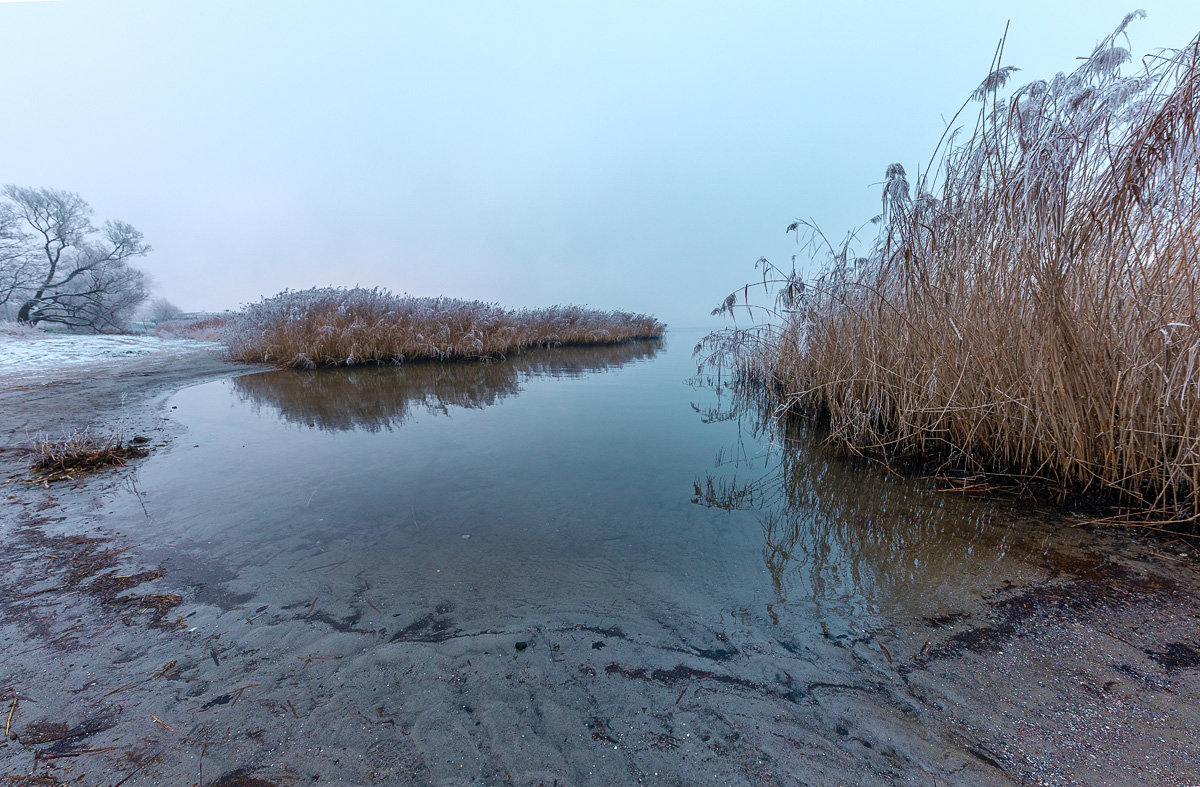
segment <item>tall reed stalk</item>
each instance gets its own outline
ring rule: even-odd
[[[964,139],[950,129],[914,187],[899,164],[888,167],[877,235],[863,257],[854,256],[855,238],[832,244],[808,221],[789,226],[828,257],[823,271],[810,282],[762,259],[763,284],[777,296],[765,320],[710,336],[702,348],[776,391],[779,412],[798,410],[827,415],[835,439],[855,448],[946,461],[974,470],[1038,478],[1065,491],[1101,493],[1163,520],[1200,521],[1200,100],[1200,38],[1177,51],[1157,52],[1131,67],[1126,27],[1140,12],[1128,16],[1073,72],[1001,93],[1013,68],[1000,66],[1001,46],[990,74],[955,118],[974,116],[973,129]],[[743,288],[715,310],[754,309]]]

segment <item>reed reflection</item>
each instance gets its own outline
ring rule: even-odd
[[[880,466],[844,455],[825,444],[823,431],[810,421],[792,420],[773,424],[760,404],[734,395],[733,404],[699,411],[705,421],[729,417],[739,421],[742,437],[738,444],[717,456],[713,469],[695,484],[695,501],[706,506],[754,512],[763,530],[763,559],[771,580],[775,603],[806,599],[867,611],[906,611],[923,615],[956,608],[1026,565],[1045,560],[1048,531],[1028,516],[1021,517],[1010,507],[941,490],[921,478],[901,477]]]
[[[391,367],[362,367],[306,371],[280,370],[236,377],[233,381],[237,395],[257,408],[275,409],[286,422],[328,431],[359,430],[373,433],[398,427],[419,412],[443,414],[452,408],[485,409],[519,393],[525,381],[533,377],[573,377],[614,368],[653,357],[663,348],[662,340],[644,340],[615,345],[574,347],[527,351],[503,360],[489,362],[415,363]]]

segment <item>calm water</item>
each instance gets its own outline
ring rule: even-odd
[[[695,336],[684,334],[659,343],[540,352],[497,363],[310,372],[272,371],[196,386],[173,397],[174,414],[189,429],[172,450],[143,465],[138,482],[151,518],[138,527],[166,565],[198,588],[198,598],[305,608],[315,599],[337,620],[358,620],[368,604],[403,623],[438,609],[455,610],[443,631],[483,631],[534,623],[587,623],[675,641],[683,652],[810,636],[819,627],[842,634],[968,608],[982,590],[1037,567],[1048,547],[1038,528],[1002,509],[938,492],[835,457],[801,429],[782,436],[759,430],[757,413],[729,409],[713,388],[691,385]],[[785,462],[776,448],[782,439],[793,449]]]
[[[52,718],[119,705],[127,722],[95,746],[136,744],[157,757],[140,784],[173,784],[251,772],[269,780],[361,784],[716,784],[929,782],[929,775],[991,772],[940,708],[971,708],[953,671],[975,669],[968,661],[925,672],[913,658],[955,630],[955,613],[988,610],[984,597],[1009,583],[1047,577],[1079,531],[1049,537],[1039,521],[834,456],[805,428],[764,429],[758,412],[715,387],[696,384],[691,350],[698,336],[678,332],[662,343],[539,352],[489,364],[414,365],[400,368],[256,373],[184,389],[167,401],[184,432],[148,460],[96,516],[148,570],[162,566],[154,591],[182,595],[166,633],[108,624],[88,639],[95,656],[75,655],[90,701],[65,692],[56,717],[47,694],[38,710]]]

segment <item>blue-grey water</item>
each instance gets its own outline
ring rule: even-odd
[[[175,396],[176,416],[190,431],[175,450],[143,467],[139,480],[165,545],[218,562],[238,576],[226,589],[300,603],[321,595],[322,587],[366,581],[392,612],[418,617],[439,604],[454,604],[456,628],[589,615],[637,630],[666,615],[721,632],[747,626],[798,636],[820,622],[841,631],[872,625],[879,614],[916,616],[953,611],[1000,572],[1011,573],[1044,547],[1034,531],[1014,528],[1012,514],[839,459],[812,435],[794,433],[787,444],[801,455],[782,467],[779,430],[759,430],[756,411],[729,412],[712,388],[697,384],[690,336],[597,349],[560,349],[492,363],[308,372],[272,371],[196,386]],[[734,510],[709,505],[712,491],[754,486],[759,497]]]
[[[124,534],[185,598],[177,624],[191,645],[187,657],[156,644],[140,644],[135,669],[148,673],[171,658],[187,666],[177,693],[146,696],[157,718],[191,718],[196,725],[178,750],[180,773],[206,756],[210,774],[239,769],[286,778],[371,783],[845,783],[907,778],[980,765],[949,728],[932,725],[906,672],[944,623],[978,607],[990,589],[1038,575],[1070,547],[1034,519],[836,454],[811,427],[774,425],[716,381],[697,376],[692,349],[699,335],[682,332],[659,342],[539,351],[489,363],[255,373],[189,387],[170,398],[171,416],[186,429],[170,448],[140,465],[133,494],[115,501],[108,516],[127,523]]]
[[[709,371],[698,375],[691,351],[701,334],[678,331],[659,342],[529,352],[493,362],[243,374],[186,388],[135,412],[135,428],[170,436],[130,467],[5,497],[10,561],[0,576],[0,629],[6,635],[0,683],[16,741],[0,741],[0,774],[59,783],[255,787],[273,784],[992,784],[1056,779],[1067,753],[1080,782],[1105,783],[1114,763],[1133,764],[1152,781],[1186,783],[1194,762],[1191,693],[1168,667],[1193,653],[1193,596],[1140,559],[1112,560],[1103,537],[1065,525],[1064,513],[976,498],[832,450],[817,425],[773,421]],[[1108,759],[1087,756],[1103,743]]]

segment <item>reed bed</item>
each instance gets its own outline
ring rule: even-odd
[[[855,234],[833,244],[808,221],[788,227],[827,258],[821,273],[809,280],[762,259],[763,285],[776,296],[752,326],[713,334],[700,349],[774,391],[778,413],[800,411],[827,416],[834,440],[861,452],[932,459],[975,473],[1019,476],[1050,484],[1060,491],[1114,498],[1130,515],[1193,525],[1200,519],[1200,79],[1200,40],[1132,62],[1125,28],[1141,13],[1129,15],[1073,72],[1004,92],[1013,68],[1002,66],[1000,46],[990,74],[954,120],[973,117],[973,129],[963,138],[949,128],[924,174],[912,185],[896,163],[887,169],[881,213],[871,221],[878,232],[861,257]],[[726,299],[717,312],[756,308],[746,287]]]
[[[400,296],[381,289],[320,288],[301,291],[288,291],[249,306],[231,319],[223,336],[232,359],[300,368],[399,363],[418,360],[491,359],[529,348],[605,344],[662,337],[666,326],[651,316],[615,311],[597,311],[574,306],[513,310],[478,301]]]

